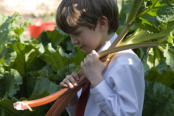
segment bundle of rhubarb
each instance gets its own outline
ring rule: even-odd
[[[166,60],[165,62],[171,67],[172,71],[174,71],[174,41],[173,43],[174,37],[173,39],[174,31],[174,4],[172,0],[133,0],[130,12],[129,14],[122,30],[117,38],[108,50],[104,51],[99,54],[99,58],[103,61],[108,57],[110,57],[115,53],[122,50],[139,48],[148,47],[148,48],[155,47],[157,51],[162,52]],[[78,86],[73,89],[64,88],[57,92],[49,96],[40,99],[29,101],[22,101],[14,103],[14,107],[18,110],[29,109],[31,110],[32,107],[36,107],[55,101],[55,102],[48,112],[47,112],[46,116],[57,116],[61,115],[61,114],[67,105],[72,99],[79,89],[84,85],[85,81],[86,80],[80,80],[78,84]],[[78,74],[80,76],[81,74],[81,70]],[[132,32],[130,33],[127,32]]]

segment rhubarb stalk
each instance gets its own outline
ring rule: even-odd
[[[45,104],[49,103],[55,100],[59,97],[66,91],[67,91],[67,88],[63,89],[61,89],[61,90],[48,96],[44,97],[40,99],[28,101],[23,101],[17,102],[13,104],[15,109],[19,110],[23,110],[28,109],[33,110],[30,108],[34,107],[41,106]]]

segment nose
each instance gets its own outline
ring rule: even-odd
[[[72,44],[77,45],[79,44],[78,38],[77,40],[75,37],[71,36],[71,40]]]

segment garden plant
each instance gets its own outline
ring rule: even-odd
[[[65,76],[73,71],[80,71],[80,62],[82,61],[86,54],[81,51],[70,43],[70,39],[68,35],[64,33],[56,27],[54,31],[45,31],[36,39],[26,40],[22,35],[24,28],[28,24],[27,22],[21,23],[17,23],[19,16],[18,12],[11,16],[4,16],[0,15],[0,116],[44,116],[49,110],[51,106],[53,106],[54,102],[52,102],[42,106],[32,108],[32,112],[28,110],[20,111],[13,108],[13,103],[20,101],[26,100],[28,101],[38,99],[52,94],[60,90],[59,83]],[[119,35],[116,42],[114,44],[111,49],[101,53],[100,56],[105,56],[111,53],[126,49],[133,49],[141,59],[144,65],[146,84],[145,98],[143,110],[143,116],[174,116],[174,47],[174,0],[122,0],[122,4],[119,6],[120,10],[120,26],[117,32]],[[63,111],[62,115],[67,115],[67,113]],[[61,103],[67,104],[67,102],[63,102]],[[72,89],[71,93],[73,93]]]

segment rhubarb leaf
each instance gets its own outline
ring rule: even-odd
[[[0,75],[3,75],[3,77],[1,77],[0,82],[0,97],[5,98],[11,98],[20,90],[20,86],[22,83],[22,78],[21,76],[16,70],[12,69],[8,72],[6,71],[2,72],[1,70]]]
[[[56,91],[60,90],[60,87],[56,84],[52,82],[47,78],[42,77],[38,77],[37,80],[37,81],[32,94],[31,95],[30,99],[34,99],[33,98],[35,99],[40,98],[44,96],[47,96],[51,94],[56,92]]]
[[[145,97],[144,102],[143,111],[143,115],[141,116],[173,116],[174,112],[174,104],[173,106],[174,102],[174,93],[173,89],[170,88],[163,85],[163,84],[155,82],[150,81],[146,81]]]
[[[57,49],[57,51],[53,48],[51,44],[48,44],[47,48],[46,46],[45,48],[45,52],[39,57],[46,62],[48,64],[52,66],[53,71],[57,72],[58,70],[64,67],[64,60],[61,56],[61,55]]]
[[[174,3],[170,2],[170,0],[148,0],[148,1],[150,5],[146,8],[147,9],[138,16],[140,17],[137,17],[136,24],[138,27],[151,32],[159,32],[165,30],[167,23],[173,20],[174,16]]]
[[[159,22],[163,22],[166,23],[170,21],[174,18],[174,14],[173,16],[174,12],[174,3],[167,3],[169,4],[161,7],[160,7],[158,11],[157,12],[157,17],[156,17]],[[166,0],[166,2],[168,1],[170,0]]]
[[[165,66],[163,65],[159,65],[161,66],[158,66],[154,68],[152,68],[148,71],[146,71],[145,76],[147,80],[150,80],[154,82],[159,82],[165,85],[166,86],[171,87],[169,88],[174,88],[174,75],[173,77],[174,73],[171,69],[172,68],[164,68]],[[163,66],[164,69],[161,70],[161,67]]]
[[[31,65],[36,59],[39,54],[39,52],[37,48],[36,48],[31,44],[25,44],[18,42],[14,43],[16,44],[8,44],[9,47],[13,49],[16,53],[16,57],[13,62],[12,60],[9,65],[5,66],[10,69],[11,68],[13,68],[17,70],[21,75],[25,75],[27,70],[29,69]]]

